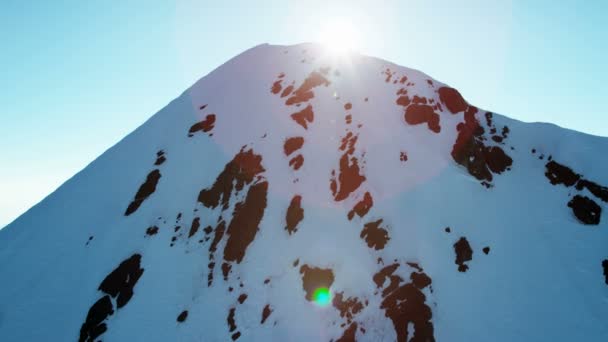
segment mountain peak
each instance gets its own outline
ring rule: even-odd
[[[473,106],[459,91],[415,70],[356,53],[334,56],[317,44],[278,46],[263,44],[246,51],[210,73],[41,202],[0,232],[0,272],[6,279],[0,292],[0,332],[11,340],[33,340],[51,337],[55,340],[293,340],[297,341],[460,340],[602,340],[608,336],[601,317],[608,316],[608,234],[602,212],[608,202],[608,166],[600,157],[608,147],[608,140],[548,125],[523,123]],[[24,322],[35,322],[36,329],[24,328]]]

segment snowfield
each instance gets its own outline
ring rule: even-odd
[[[79,173],[0,232],[0,340],[5,341],[475,341],[608,341],[608,218],[604,217],[608,201],[608,138],[592,136],[543,123],[524,123],[474,107],[457,91],[420,72],[367,56],[332,57],[316,44],[288,46],[260,45],[244,52],[207,75]],[[313,301],[315,290],[329,287],[332,303],[324,306]]]

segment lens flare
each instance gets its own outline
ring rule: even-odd
[[[327,306],[331,301],[331,294],[328,288],[324,287],[320,287],[315,290],[313,294],[313,299],[316,304],[320,306]]]

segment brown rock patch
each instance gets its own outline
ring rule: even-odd
[[[370,222],[366,224],[360,234],[360,237],[366,241],[368,247],[377,250],[383,249],[390,238],[388,235],[388,231],[380,226],[384,220],[380,219],[379,220]]]
[[[385,283],[384,279],[388,277],[391,281],[388,288],[383,289],[382,296],[383,297],[380,308],[385,310],[385,316],[392,320],[398,342],[415,341],[435,341],[434,334],[434,328],[432,322],[432,312],[430,307],[426,303],[426,297],[421,290],[430,284],[430,278],[425,274],[411,275],[411,277],[417,281],[401,285],[403,279],[393,273],[399,266],[397,263],[383,268],[380,272],[375,274],[373,278],[379,288]],[[414,330],[410,336],[410,325]]]
[[[252,185],[247,193],[245,201],[236,204],[233,216],[227,230],[228,239],[224,251],[224,261],[235,261],[239,263],[243,260],[247,248],[254,239],[256,235],[266,207],[268,184],[266,181]]]
[[[439,115],[435,112],[431,106],[425,105],[411,104],[413,105],[408,106],[405,112],[405,120],[408,124],[412,125],[416,125],[424,123],[427,123],[428,128],[435,133],[439,133],[441,129],[439,122]]]
[[[237,328],[235,318],[235,312],[236,308],[234,307],[233,307],[229,309],[229,313],[227,317],[227,322],[230,333],[231,332],[235,331]]]
[[[294,88],[294,86],[292,85],[290,85],[286,87],[281,94],[281,98],[283,98],[291,94]]]
[[[304,157],[300,154],[299,154],[293,158],[289,161],[289,166],[290,166],[295,170],[299,170],[303,164],[304,162]]]
[[[191,227],[189,232],[188,237],[189,238],[196,234],[200,226],[200,219],[199,217],[195,217],[192,222]]]
[[[441,102],[444,103],[449,111],[454,114],[461,112],[467,109],[468,105],[461,95],[456,89],[448,87],[440,87],[438,91]]]
[[[240,295],[239,296],[237,300],[240,303],[238,304],[243,304],[248,297],[248,295],[244,293]]]
[[[353,208],[347,215],[349,220],[351,220],[354,216],[356,214],[360,217],[362,217],[366,215],[369,211],[373,205],[373,199],[370,194],[369,192],[366,192],[363,197]]]
[[[281,84],[282,80],[278,80],[274,82],[271,88],[271,92],[274,94],[278,94],[282,89],[282,85]]]
[[[264,308],[263,307],[261,322],[259,323],[264,324],[268,317],[269,317],[273,310],[271,308],[269,304],[266,304]]]
[[[311,267],[305,264],[300,267],[300,274],[302,274],[303,289],[306,292],[305,297],[308,301],[312,301],[314,299],[312,297],[316,289],[322,287],[330,288],[333,283],[334,279],[334,275],[332,269],[324,269],[315,267]]]
[[[288,208],[286,215],[286,225],[285,229],[287,230],[290,235],[297,231],[297,225],[303,220],[304,216],[304,211],[301,206],[301,195],[295,195],[292,199]]]
[[[299,149],[303,146],[304,141],[304,137],[291,137],[286,140],[284,144],[284,152],[286,156],[288,156],[295,151]]]
[[[335,342],[356,342],[356,334],[357,328],[358,326],[356,322],[350,324],[348,328],[343,332],[343,335]]]
[[[467,168],[468,173],[479,180],[490,182],[493,180],[492,172],[499,174],[508,169],[512,164],[513,160],[499,147],[494,146],[488,147],[484,144],[484,130],[475,117],[478,108],[470,106],[465,113],[465,121],[457,125],[458,135],[453,147],[451,154],[455,162]]]
[[[353,134],[352,132],[348,132],[346,136],[342,140],[340,150],[344,152],[339,161],[339,171],[337,179],[334,176],[330,181],[330,189],[334,197],[335,201],[341,201],[345,199],[365,181],[365,176],[361,175],[358,160],[357,158],[353,156],[358,136]]]
[[[301,111],[291,114],[291,118],[304,128],[307,129],[308,125],[308,123],[312,123],[314,120],[314,113],[312,109],[312,105],[309,105]]]
[[[296,104],[307,101],[314,97],[314,93],[312,91],[313,88],[323,85],[327,86],[331,83],[319,72],[313,71],[304,81],[299,88],[295,90],[291,97],[286,100],[286,105],[291,105]]]
[[[204,120],[197,123],[191,126],[189,130],[188,137],[192,137],[195,132],[201,131],[206,133],[211,131],[214,127],[215,122],[216,118],[215,114],[208,114]]]
[[[347,319],[347,323],[351,323],[354,316],[358,314],[363,308],[363,305],[357,297],[350,297],[346,298],[342,292],[337,292],[334,296],[332,300],[332,305],[340,312],[340,316]]]

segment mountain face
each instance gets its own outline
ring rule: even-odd
[[[326,55],[320,47],[308,44],[285,47],[262,45],[245,52],[210,73],[24,215],[0,231],[0,340],[5,341],[468,341],[608,341],[608,218],[604,217],[608,201],[608,139],[591,136],[550,125],[523,123],[469,105],[458,91],[419,72],[378,59],[354,54],[340,59]]]

